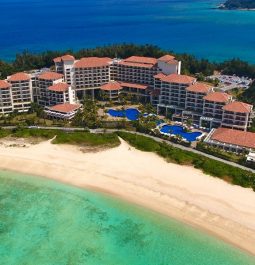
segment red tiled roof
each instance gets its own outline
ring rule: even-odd
[[[55,72],[45,72],[41,74],[37,77],[40,79],[47,80],[55,80],[62,79],[63,77],[63,75]]]
[[[67,54],[68,55],[65,55],[61,57],[62,61],[74,61],[75,59],[75,57],[71,55]]]
[[[161,57],[157,60],[161,61],[166,62],[170,61],[175,60],[175,57],[171,55],[165,55]]]
[[[146,64],[151,64],[155,65],[157,63],[157,59],[149,57],[136,56],[133,56],[129,57],[125,59],[124,60],[124,61],[129,62],[137,63]]]
[[[54,63],[58,63],[61,62],[61,57],[57,57],[53,59]]]
[[[162,73],[159,73],[153,77],[156,79],[161,79],[165,77],[166,77],[166,75]]]
[[[187,91],[198,93],[209,93],[212,88],[212,86],[202,83],[198,82],[196,82],[196,83],[186,88]]]
[[[144,90],[148,88],[148,85],[138,84],[134,83],[120,82],[120,85],[123,87],[134,88],[138,89],[142,89]]]
[[[67,83],[61,83],[63,82],[59,83],[53,85],[47,88],[51,91],[60,92],[64,92],[68,90],[69,86]]]
[[[76,67],[74,68],[86,68],[101,67],[108,66],[112,60],[111,58],[105,57],[101,58],[97,57],[85,57],[87,58],[83,58],[76,62],[74,66]]]
[[[108,90],[106,91],[118,90],[122,89],[122,87],[120,83],[115,81],[112,81],[108,83],[101,86],[101,90]]]
[[[132,67],[137,67],[150,68],[154,67],[157,63],[157,59],[149,57],[136,56],[132,56],[130,57],[125,59],[119,62],[121,63],[118,64]]]
[[[161,80],[164,82],[170,83],[187,84],[192,84],[196,79],[193,77],[185,75],[171,74],[170,75],[162,77]]]
[[[121,61],[120,63],[119,61],[119,65],[127,66],[132,67],[147,68],[149,69],[154,67],[154,64],[150,64],[138,63],[125,61]]]
[[[66,55],[62,55],[64,56],[54,58],[53,61],[56,63],[58,63],[62,61],[74,61],[75,60],[74,56],[68,54]]]
[[[248,132],[244,131],[237,130],[225,128],[219,128],[215,130],[210,139],[224,143],[236,145],[245,147],[250,148],[255,148],[255,133]]]
[[[232,112],[245,113],[249,113],[251,112],[253,107],[252,105],[237,101],[233,101],[235,102],[232,102],[228,104],[223,107],[224,110]]]
[[[82,106],[78,104],[63,103],[65,104],[61,104],[53,106],[49,108],[52,112],[53,111],[64,113],[68,113],[76,110],[80,108]]]
[[[219,102],[224,103],[228,102],[231,98],[231,96],[229,94],[221,92],[215,92],[211,93],[205,96],[204,99],[208,101]]]
[[[21,81],[26,81],[30,80],[30,76],[28,74],[24,73],[18,73],[11,75],[8,79],[8,81],[12,82]]]
[[[0,89],[10,88],[10,84],[6,81],[4,80],[0,80]]]

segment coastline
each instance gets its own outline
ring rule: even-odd
[[[181,166],[166,162],[155,154],[139,151],[122,141],[120,146],[95,153],[82,153],[77,146],[53,145],[48,141],[26,147],[10,147],[0,146],[1,169],[8,170],[45,177],[90,190],[103,192],[171,217],[212,234],[250,253],[255,255],[255,193],[251,190],[231,185],[219,179],[207,176],[200,171],[188,166]]]

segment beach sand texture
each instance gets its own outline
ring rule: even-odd
[[[172,217],[213,234],[255,255],[255,194],[252,190],[229,184],[221,180],[204,174],[200,171],[191,167],[168,163],[155,154],[140,151],[130,146],[122,140],[118,147],[94,153],[83,153],[78,147],[65,145],[54,145],[47,141],[25,147],[7,147],[2,139],[0,147],[0,157],[1,161],[0,168],[19,172],[51,178],[62,182],[89,189],[107,193]]]

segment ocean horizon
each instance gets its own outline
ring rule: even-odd
[[[251,265],[255,263],[255,258],[235,247],[182,223],[154,212],[130,204],[110,196],[69,186],[50,180],[7,171],[0,171],[0,252],[2,264],[23,265],[34,264],[35,259],[37,265],[56,264],[116,265],[169,265],[181,265],[185,264],[194,265],[238,265],[242,264]]]
[[[0,59],[10,61],[14,59],[16,54],[26,50],[36,53],[48,50],[60,50],[88,48],[119,43],[153,44],[165,49],[179,53],[189,53],[201,58],[206,58],[212,61],[221,61],[238,57],[251,63],[255,63],[255,12],[249,11],[235,11],[219,10],[214,8],[223,1],[217,0],[108,0],[75,0],[71,1],[65,0],[0,0],[1,12],[0,29],[1,27]]]

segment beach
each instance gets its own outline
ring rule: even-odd
[[[195,227],[203,230],[255,255],[255,194],[252,190],[229,184],[224,181],[204,174],[200,171],[191,167],[168,163],[155,154],[136,150],[121,139],[121,145],[115,148],[93,152],[85,152],[78,147],[66,145],[53,145],[50,140],[34,144],[23,144],[21,140],[8,140],[2,139],[0,146],[1,169],[8,170],[50,178],[65,183],[95,191],[100,191],[174,218]]]

